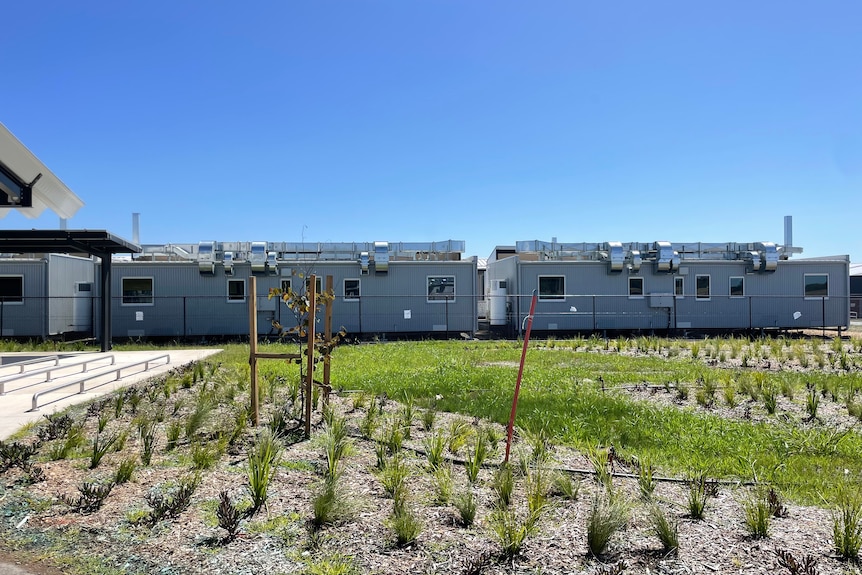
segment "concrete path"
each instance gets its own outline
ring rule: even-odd
[[[115,375],[106,375],[87,383],[85,393],[77,393],[79,386],[75,385],[60,391],[44,395],[40,398],[38,411],[31,411],[33,394],[82,376],[81,366],[57,371],[49,382],[44,382],[45,374],[29,376],[5,384],[6,393],[0,397],[0,439],[6,439],[28,422],[41,420],[43,416],[62,409],[70,405],[87,401],[131,384],[163,374],[186,364],[201,360],[220,351],[220,349],[204,349],[200,350],[187,350],[102,352],[61,352],[60,365],[79,362],[85,359],[102,360],[93,363],[91,371],[99,371],[110,366],[110,361],[107,356],[114,355],[115,368],[132,365],[137,362],[168,354],[170,361],[156,361],[148,372],[141,371],[143,367],[131,367],[120,372],[122,378],[115,381]],[[13,362],[44,356],[58,355],[53,353],[17,352],[0,354],[0,379],[18,373],[19,368],[11,366]]]

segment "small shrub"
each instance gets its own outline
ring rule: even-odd
[[[816,564],[816,559],[810,555],[805,555],[800,563],[790,552],[776,548],[775,552],[778,558],[778,564],[789,571],[790,575],[817,575]]]
[[[43,415],[47,423],[43,426],[38,428],[37,435],[42,443],[65,437],[73,429],[74,420],[67,414],[59,413]]]
[[[84,482],[78,488],[79,495],[76,497],[60,496],[61,500],[79,513],[90,513],[98,510],[113,488],[113,483],[107,483],[101,484],[90,482]]]
[[[152,509],[149,514],[140,519],[146,523],[152,526],[165,518],[176,518],[190,506],[192,496],[198,487],[200,478],[197,474],[182,479],[178,487],[170,493],[164,493],[158,490],[149,492],[145,497],[146,502]]]

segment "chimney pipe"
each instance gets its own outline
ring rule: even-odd
[[[785,248],[789,248],[793,246],[792,231],[792,215],[788,215],[784,217],[784,242]]]
[[[140,245],[140,233],[139,227],[140,213],[132,213],[132,242],[137,245]]]

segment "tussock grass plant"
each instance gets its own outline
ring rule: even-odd
[[[422,410],[421,415],[421,419],[423,430],[427,432],[431,431],[434,425],[436,418],[437,413],[435,409],[430,408]]]
[[[807,389],[806,398],[806,411],[808,415],[808,419],[812,420],[816,419],[820,401],[819,395],[815,386],[810,383],[806,384]]]
[[[832,522],[833,542],[835,550],[843,558],[854,561],[858,561],[860,548],[862,544],[862,496],[857,487],[852,487],[845,483],[839,490],[832,514]]]
[[[771,415],[775,414],[777,406],[777,388],[772,384],[765,384],[762,389],[762,394],[764,406],[767,413]]]
[[[655,469],[650,458],[645,457],[638,462],[638,486],[641,499],[651,502],[656,485],[654,474]]]
[[[438,432],[432,432],[423,439],[423,445],[428,463],[429,467],[433,469],[439,467],[443,461],[443,453],[446,446],[446,440],[442,433]]]
[[[475,439],[473,448],[467,456],[464,465],[468,480],[471,484],[475,484],[480,470],[488,453],[487,444],[484,437],[478,436]]]
[[[410,469],[408,465],[400,455],[396,455],[388,460],[380,475],[380,479],[386,493],[394,499],[398,499],[404,492],[408,480],[410,476]]]
[[[452,494],[452,473],[451,466],[447,465],[441,465],[434,468],[432,478],[433,493],[434,493],[433,499],[435,503],[445,505],[451,500]]]
[[[448,451],[454,455],[458,453],[462,447],[466,445],[472,432],[469,422],[462,419],[453,419],[450,424],[447,445]]]
[[[156,432],[156,422],[152,420],[146,420],[139,428],[142,448],[141,449],[141,461],[144,466],[149,466],[155,449],[157,439]]]
[[[563,471],[558,471],[553,476],[551,487],[551,492],[555,495],[561,497],[566,500],[573,501],[577,500],[580,492],[580,480],[574,479],[571,474]]]
[[[312,509],[313,513],[312,522],[312,526],[316,528],[337,523],[348,515],[348,506],[343,492],[343,488],[336,477],[327,477],[323,481],[317,493],[312,500]]]
[[[379,426],[379,414],[376,396],[371,396],[370,404],[359,424],[359,429],[362,437],[368,440],[372,439],[374,437]]]
[[[197,433],[201,430],[206,423],[209,416],[213,408],[211,401],[205,393],[200,393],[197,398],[194,409],[189,415],[185,421],[184,429],[186,439],[192,440]]]
[[[86,437],[84,432],[83,425],[78,424],[71,427],[66,434],[65,438],[56,442],[50,447],[49,454],[49,458],[55,461],[65,459],[72,453],[86,443]]]
[[[183,427],[181,423],[177,421],[171,421],[166,428],[166,451],[171,451],[176,448],[178,440],[183,429]]]
[[[263,428],[258,434],[253,445],[249,450],[247,471],[248,487],[252,502],[251,513],[257,512],[266,503],[269,487],[278,465],[281,449],[276,439],[267,428]]]
[[[593,556],[598,557],[604,553],[612,536],[628,522],[629,504],[620,496],[611,494],[600,490],[594,495],[587,518],[587,546],[589,551]]]
[[[389,520],[389,525],[395,534],[397,546],[402,547],[414,542],[421,533],[423,526],[421,521],[405,501],[398,505],[396,505],[392,515]]]
[[[107,411],[103,411],[99,413],[97,424],[97,433],[102,433],[106,428],[108,424],[111,420],[111,415]]]
[[[687,479],[687,507],[689,515],[693,520],[702,520],[707,505],[708,495],[706,475],[699,472],[692,472]]]
[[[121,392],[115,395],[113,404],[114,408],[114,418],[117,419],[122,415],[126,399],[125,394]]]
[[[536,531],[538,518],[529,513],[525,518],[520,518],[514,509],[497,508],[490,515],[489,522],[493,535],[500,546],[503,557],[509,559],[517,555],[521,550],[527,538]]]
[[[657,504],[651,504],[648,509],[648,514],[650,526],[653,532],[659,539],[662,545],[663,553],[676,555],[679,548],[678,525],[678,519],[674,516],[670,516]]]
[[[731,378],[727,378],[724,383],[722,390],[722,396],[726,406],[732,409],[737,405],[736,390],[736,386],[734,382]]]
[[[325,472],[325,478],[336,478],[340,473],[340,466],[343,458],[350,455],[353,450],[353,444],[347,435],[346,418],[332,416],[329,420],[324,436],[324,447],[327,465]]]
[[[526,497],[530,514],[537,517],[544,512],[548,504],[548,494],[550,489],[549,472],[544,466],[535,466],[526,477]]]
[[[103,437],[101,434],[97,434],[93,439],[91,447],[90,461],[89,468],[94,469],[99,466],[102,459],[107,453],[118,439],[119,435],[115,433]]]
[[[120,462],[113,476],[113,482],[118,485],[126,483],[132,479],[136,466],[136,462],[134,458],[126,458]]]
[[[749,494],[747,498],[743,500],[742,505],[744,516],[744,522],[749,535],[754,538],[764,538],[768,537],[771,515],[770,507],[766,491],[761,489]]]
[[[605,449],[596,448],[588,450],[587,457],[594,472],[596,482],[610,492],[613,487],[613,478],[610,466],[609,454],[609,450]]]
[[[404,433],[404,429],[402,424],[402,420],[396,417],[391,417],[389,423],[384,432],[384,439],[389,455],[393,456],[397,454],[401,451],[405,437]]]
[[[514,474],[511,464],[503,463],[497,469],[493,476],[492,485],[492,490],[496,497],[496,503],[497,507],[505,508],[509,506],[511,502],[514,489]]]
[[[399,414],[400,418],[400,423],[402,430],[405,439],[410,439],[411,435],[412,427],[415,416],[415,407],[412,398],[407,398],[401,406]]]
[[[221,454],[218,445],[206,444],[202,442],[195,442],[192,446],[191,452],[192,468],[195,470],[206,470],[212,468],[218,460]]]
[[[472,485],[468,485],[465,490],[456,495],[453,502],[459,514],[458,519],[459,524],[464,527],[470,527],[474,522],[477,514],[478,504]]]

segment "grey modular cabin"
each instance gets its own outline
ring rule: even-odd
[[[333,331],[343,327],[350,336],[375,334],[388,335],[476,333],[477,327],[477,270],[475,258],[461,259],[464,241],[417,243],[365,243],[203,242],[193,245],[143,246],[143,253],[134,259],[113,262],[113,330],[120,337],[175,337],[230,336],[248,334],[250,278],[255,276],[259,335],[278,335],[277,323],[288,329],[298,322],[284,302],[269,297],[271,288],[304,293],[309,276],[316,275],[318,293],[324,288],[327,275],[333,277]]]
[[[796,329],[828,327],[846,328],[849,324],[849,256],[841,256],[790,260],[790,256],[802,249],[768,242],[719,244],[655,242],[649,243],[629,243],[615,242],[575,244],[539,241],[518,241],[514,255],[489,261],[486,272],[491,329],[515,334],[523,330],[534,289],[538,296],[532,327],[539,332],[675,331]]]
[[[93,259],[61,254],[46,254],[40,257],[14,257],[10,255],[0,260],[0,335],[7,337],[28,337],[44,339],[66,333],[88,333],[92,331],[97,306],[93,291],[96,285],[96,273]]]

